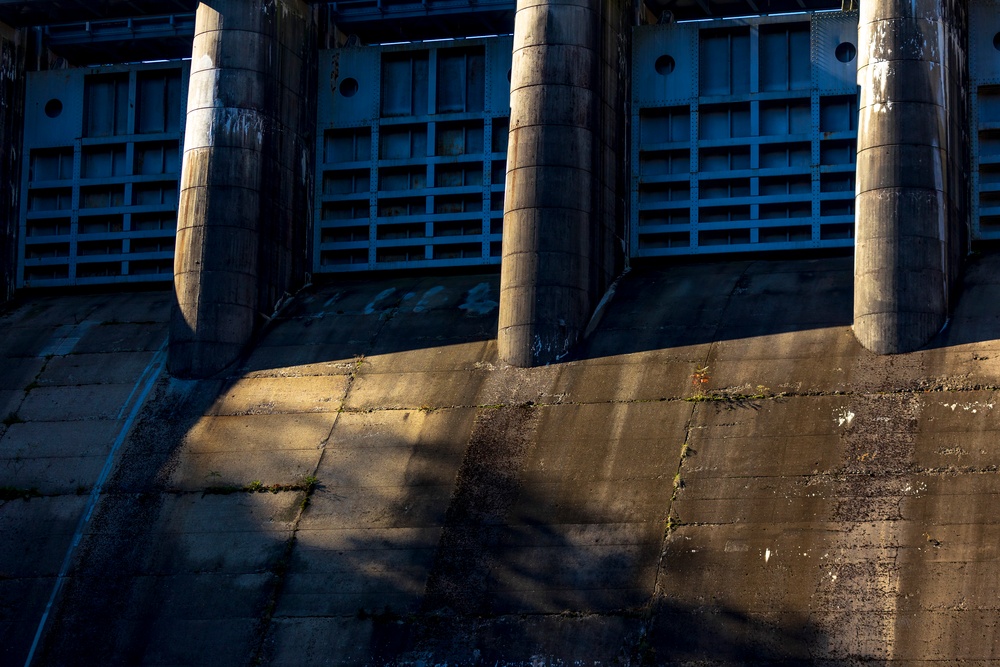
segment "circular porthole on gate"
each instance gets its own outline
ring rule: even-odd
[[[675,68],[675,61],[670,55],[660,55],[655,62],[654,66],[658,74],[665,76],[673,72]]]
[[[53,98],[46,103],[44,109],[45,114],[50,118],[55,118],[59,116],[63,109],[63,105],[60,100]]]
[[[855,45],[849,42],[842,42],[836,47],[835,54],[837,60],[843,63],[848,63],[854,60],[857,54],[857,50]]]
[[[1000,51],[1000,32],[999,32],[994,35],[993,41],[993,45],[996,50]]]
[[[339,87],[339,91],[342,96],[349,98],[355,95],[359,89],[359,85],[357,80],[351,77],[348,77],[341,81]]]
[[[671,73],[677,65],[674,61],[674,59],[669,56],[660,56],[653,65],[656,69],[656,73],[665,76]]]

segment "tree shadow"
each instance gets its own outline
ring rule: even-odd
[[[200,382],[164,381],[128,440],[54,614],[37,664],[197,664],[210,654],[214,663],[386,665],[397,664],[512,664],[613,661],[623,664],[853,664],[855,657],[833,655],[837,628],[781,603],[763,610],[722,595],[700,602],[656,588],[665,542],[663,518],[674,488],[646,473],[616,482],[600,477],[605,466],[625,452],[612,451],[562,458],[539,449],[539,432],[554,410],[570,410],[572,405],[482,400],[502,390],[512,396],[533,374],[493,375],[497,276],[452,276],[338,283],[303,294],[264,331],[258,344],[223,376]],[[577,357],[584,360],[737,338],[849,324],[850,258],[764,262],[748,260],[723,272],[715,262],[636,270],[625,277],[607,313]],[[223,499],[175,487],[172,478],[191,456],[184,444],[213,406],[246,379],[365,377],[366,373],[388,377],[406,399],[350,397],[345,409],[302,414],[297,426],[309,431],[332,423],[319,482],[296,528],[267,529],[269,524],[289,525],[300,496],[269,504],[272,495],[232,491],[241,501],[216,515]],[[418,375],[459,377],[469,398],[453,403],[439,399],[439,385]],[[669,563],[675,581],[699,579],[698,555]],[[662,454],[658,449],[628,450],[640,470]],[[994,257],[969,273],[969,286],[989,279]],[[276,469],[286,469],[286,449],[267,452]],[[276,427],[265,436],[279,443],[299,436]],[[193,521],[204,513],[200,527],[168,530],[171,521]],[[264,403],[249,405],[241,417],[259,417]],[[244,479],[212,479],[206,485],[246,484]],[[634,498],[651,498],[649,508],[637,510]],[[252,533],[252,543],[226,534]]]

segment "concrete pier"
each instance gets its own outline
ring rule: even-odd
[[[199,4],[193,45],[175,260],[176,309],[172,318],[169,365],[174,375],[202,377],[218,372],[235,359],[284,294],[302,283],[305,271],[305,241],[308,222],[312,133],[311,102],[314,74],[315,31],[310,8],[300,0],[212,0]]]
[[[523,368],[555,361],[565,355],[585,329],[595,304],[621,266],[623,251],[620,241],[627,195],[625,133],[631,3],[627,1],[599,2],[595,0],[519,0],[515,20],[511,90],[511,113],[506,184],[498,341],[500,359]]]
[[[2,177],[0,184],[0,304],[10,300],[15,290],[18,252],[19,207],[21,186],[20,169],[22,154],[22,133],[24,110],[25,72],[25,42],[23,30],[16,30],[0,23],[0,173]]]
[[[861,91],[858,139],[854,324],[854,333],[865,348],[880,354],[910,352],[924,345],[941,329],[949,313],[960,266],[968,244],[968,185],[969,125],[966,80],[967,5],[959,0],[862,0],[860,11],[858,79]]]

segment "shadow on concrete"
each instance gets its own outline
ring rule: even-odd
[[[683,261],[637,267],[623,277],[607,307],[594,322],[587,337],[566,357],[565,361],[592,359],[830,327],[851,327],[853,315],[853,258],[847,255],[811,259],[756,259],[720,261]],[[316,287],[280,316],[262,338],[246,370],[261,370],[274,365],[291,365],[344,359],[344,348],[379,333],[373,354],[384,354],[452,344],[495,340],[500,277],[496,274],[456,275],[433,278],[386,278],[381,280],[347,281]]]
[[[937,336],[928,343],[925,349],[937,349],[991,341],[1000,338],[1000,301],[997,297],[1000,292],[1000,253],[994,248],[991,252],[978,253],[967,258],[962,275],[962,280],[957,299],[947,325]]]
[[[398,277],[341,281],[303,291],[265,327],[247,358],[237,364],[241,372],[250,373],[272,369],[351,361],[361,356],[383,355],[458,344],[490,341],[496,339],[499,276],[495,274],[429,277]]]
[[[189,395],[166,395],[162,384],[143,411],[119,457],[119,464],[109,481],[89,527],[74,556],[74,565],[51,616],[33,665],[141,664],[144,660],[144,648],[151,640],[152,626],[142,621],[155,616],[163,600],[142,589],[141,578],[149,574],[149,561],[160,546],[155,543],[154,530],[170,491],[168,482],[171,463],[184,436],[219,392],[220,382],[191,383]]]
[[[178,469],[194,456],[183,445],[205,414],[240,381],[262,369],[291,369],[292,375],[338,359],[386,357],[382,372],[392,375],[389,352],[443,345],[434,332],[447,324],[477,286],[454,290],[429,280],[400,295],[395,308],[386,287],[371,296],[372,288],[309,296],[229,376],[200,382],[163,381],[126,443],[54,613],[35,665],[152,664],[275,665],[512,664],[617,660],[624,664],[801,664],[821,656],[827,641],[820,630],[793,613],[776,620],[752,617],[725,606],[688,607],[654,595],[664,528],[655,519],[643,521],[613,508],[568,505],[541,489],[585,484],[572,476],[555,476],[547,485],[525,481],[542,409],[528,403],[459,408],[411,406],[296,414],[298,428],[333,431],[318,474],[321,480],[291,537],[300,495],[263,493],[219,495],[176,483]],[[495,324],[495,307],[447,329],[446,341],[487,342],[479,334]],[[263,441],[279,443],[295,436],[276,427],[262,434],[260,412],[231,415]],[[425,419],[417,431],[396,430],[383,413],[394,413],[401,423]],[[390,450],[400,449],[404,462],[396,479],[381,480],[395,469]],[[270,470],[286,469],[282,450],[268,450]],[[411,324],[403,312],[428,313],[427,322]],[[371,435],[376,434],[378,447],[355,451]],[[250,480],[205,479],[206,485]],[[666,498],[671,494],[669,478],[661,484]],[[597,469],[578,471],[586,481]]]
[[[849,257],[829,257],[809,260],[739,260],[723,262],[693,262],[664,267],[644,267],[635,269],[623,278],[598,326],[571,356],[575,359],[588,359],[687,346],[830,327],[850,327],[853,315],[853,259]]]
[[[209,495],[173,484],[185,440],[216,402],[245,377],[347,376],[359,359],[370,359],[375,374],[408,376],[418,367],[435,374],[450,368],[476,398],[484,376],[466,372],[480,361],[495,360],[496,275],[344,282],[304,293],[266,329],[259,342],[225,377],[199,382],[164,381],[127,442],[54,615],[37,664],[196,664],[231,665],[390,664],[530,664],[534,659],[633,664],[879,664],[867,659],[835,656],[832,627],[785,608],[748,613],[721,596],[698,606],[672,601],[670,591],[656,593],[667,501],[653,518],[615,515],[620,509],[562,503],[561,489],[587,486],[605,460],[539,483],[541,467],[527,463],[537,438],[540,407],[528,404],[477,405],[475,401],[432,403],[394,403],[383,397],[343,412],[301,413],[296,428],[332,431],[316,489],[293,538],[291,525],[300,496],[263,494]],[[830,258],[820,260],[748,261],[637,269],[626,277],[604,318],[576,357],[583,360],[851,324],[852,259]],[[994,339],[991,291],[1000,258],[974,259],[951,327],[932,346]],[[686,579],[676,568],[698,566],[692,558],[669,564],[673,582]],[[169,518],[207,516],[195,527],[177,527]],[[407,353],[437,349],[449,351],[432,362]],[[293,437],[276,427],[258,437],[279,441]],[[360,452],[358,442],[376,433],[379,447]],[[270,469],[287,469],[282,450],[274,450]],[[470,346],[462,359],[448,358],[460,346]],[[404,426],[424,419],[415,432]],[[679,381],[690,385],[685,366]]]
[[[639,266],[623,276],[606,308],[594,320],[587,335],[563,361],[582,361],[823,329],[849,329],[853,322],[853,256],[829,256],[810,259],[680,260]],[[370,343],[368,354],[378,355],[496,340],[499,274],[453,274],[434,277],[406,276],[340,280],[308,289],[266,327],[240,368],[247,372],[313,364],[348,362]],[[1000,301],[992,297],[1000,287],[1000,252],[992,251],[970,257],[963,275],[963,283],[948,326],[924,348],[933,349],[988,341],[1000,338]]]

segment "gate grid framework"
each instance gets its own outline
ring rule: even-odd
[[[638,257],[846,247],[853,245],[857,106],[857,14],[821,13],[692,22],[634,28],[632,38],[631,179],[628,255]],[[313,273],[500,264],[507,144],[512,38],[496,37],[334,49],[320,51],[315,193],[311,259]],[[185,60],[28,73],[17,286],[28,287],[167,281],[171,279],[188,76]],[[972,2],[970,26],[972,239],[1000,239],[1000,16],[993,2]]]

